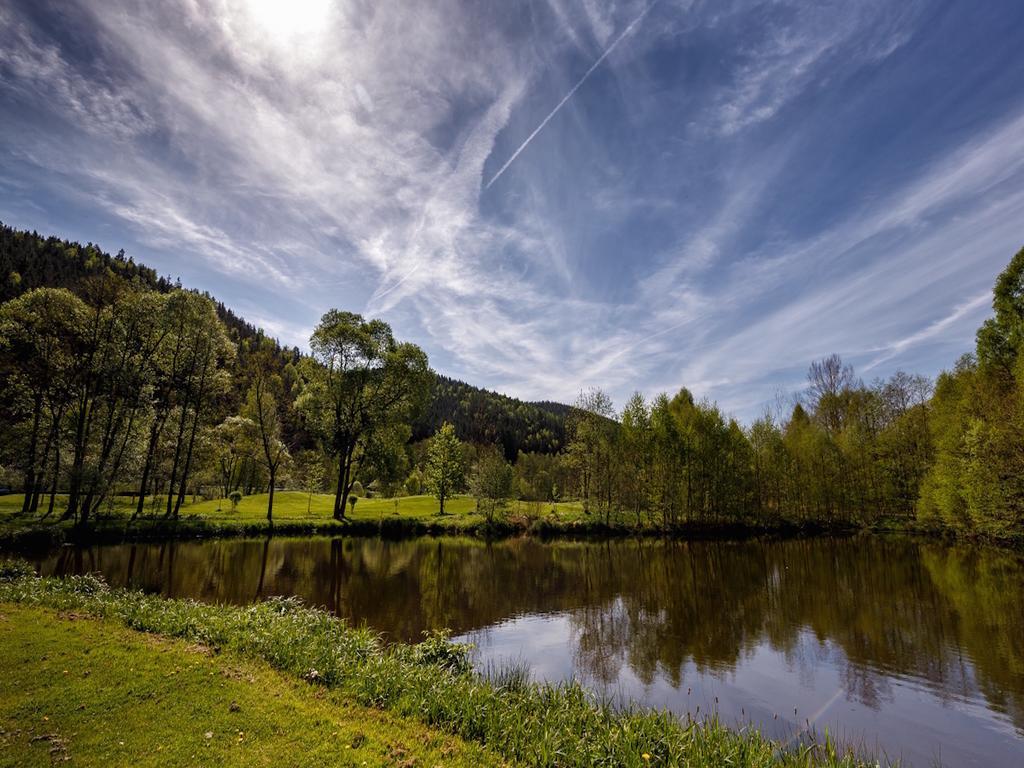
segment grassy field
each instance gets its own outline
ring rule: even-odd
[[[697,538],[732,538],[768,534],[777,535],[840,534],[853,532],[858,526],[841,521],[826,525],[816,521],[784,520],[769,521],[743,517],[730,519],[686,521],[665,527],[657,516],[646,518],[639,527],[632,513],[613,514],[609,521],[601,513],[584,514],[580,501],[549,503],[512,501],[491,522],[477,512],[475,499],[465,495],[447,500],[445,514],[440,516],[436,498],[424,495],[395,498],[359,498],[354,509],[347,507],[344,522],[332,519],[333,496],[292,491],[276,492],[272,525],[266,518],[267,493],[244,497],[234,510],[229,500],[190,500],[182,507],[179,520],[163,520],[163,498],[146,505],[144,515],[132,521],[135,506],[130,498],[119,498],[105,504],[91,520],[88,530],[74,529],[73,522],[58,520],[66,502],[58,497],[53,516],[20,515],[22,495],[0,496],[0,547],[10,549],[44,549],[70,541],[92,543],[238,536],[379,535],[397,537],[444,534],[495,537],[528,533],[552,537],[643,535],[667,535]],[[872,526],[877,530],[911,530],[905,520],[893,528],[883,520]]]
[[[388,516],[421,519],[452,517],[455,524],[462,520],[477,522],[484,518],[476,513],[476,502],[471,496],[461,495],[446,501],[445,516],[438,516],[439,505],[435,496],[418,495],[393,498],[359,498],[355,508],[346,507],[346,515],[355,520],[376,519]],[[227,499],[186,501],[181,513],[183,517],[196,516],[212,520],[252,521],[265,519],[268,495],[262,493],[243,497],[234,511]],[[276,491],[274,503],[274,518],[282,520],[323,520],[331,518],[334,498],[331,494],[310,494],[298,491]],[[578,519],[583,515],[580,502],[544,503],[511,501],[507,509],[508,514],[532,517],[552,517],[565,521]],[[129,517],[134,511],[134,500],[116,498],[113,505],[104,505],[100,512],[101,517]],[[0,495],[0,519],[9,519],[20,511],[23,500],[22,494]],[[155,507],[147,500],[145,516],[159,516],[163,510],[159,498]],[[58,497],[56,507],[62,509],[62,497]]]
[[[314,687],[271,669],[268,664],[228,653],[216,655],[203,646],[137,632],[70,612],[5,605],[0,608],[0,746],[0,766],[48,766],[66,761],[76,766],[280,766],[494,766],[505,762],[481,747],[374,708],[360,706],[327,689]]]
[[[637,709],[613,709],[596,701],[577,684],[536,685],[517,668],[481,675],[470,670],[465,649],[434,635],[418,645],[383,645],[374,634],[292,601],[274,600],[246,607],[217,606],[111,589],[95,578],[37,579],[21,562],[0,563],[0,638],[5,649],[0,687],[3,759],[26,765],[25,754],[42,763],[78,748],[82,764],[188,764],[217,765],[277,763],[288,748],[286,763],[353,764],[344,747],[360,741],[358,764],[416,766],[494,763],[491,755],[465,746],[471,742],[510,762],[532,766],[615,766],[764,767],[773,766],[854,768],[869,765],[823,741],[785,748],[750,729],[732,731],[714,720],[700,721]],[[152,634],[130,634],[125,627]],[[166,642],[173,637],[192,645]]]
[[[346,507],[347,523],[339,524],[332,518],[333,496],[292,491],[275,492],[273,531],[279,534],[325,534],[386,532],[395,534],[440,533],[471,533],[494,529],[476,509],[476,501],[467,495],[447,500],[445,515],[438,515],[439,505],[435,497],[424,495],[395,498],[360,498],[354,509]],[[228,500],[199,500],[183,505],[178,523],[163,522],[160,504],[146,506],[146,512],[139,520],[130,521],[135,506],[130,499],[115,499],[113,504],[105,504],[93,521],[93,533],[100,538],[154,538],[163,536],[206,536],[255,535],[271,531],[266,516],[267,494],[256,494],[242,499],[234,510]],[[62,498],[58,497],[55,514],[45,519],[40,515],[20,515],[22,494],[0,496],[0,544],[17,545],[22,538],[35,537],[41,542],[58,543],[71,532],[71,522],[59,522]],[[526,531],[542,526],[555,530],[581,525],[586,519],[578,502],[552,504],[512,501],[500,519],[504,532]]]

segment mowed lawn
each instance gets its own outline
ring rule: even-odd
[[[128,629],[72,613],[0,604],[0,764],[0,768],[61,765],[94,766],[491,766],[505,763],[485,749],[403,718],[355,704],[336,693],[310,685],[273,670],[267,664]]]
[[[429,494],[391,498],[359,498],[354,509],[346,506],[346,515],[355,520],[378,520],[390,518],[403,518],[428,522],[439,522],[448,527],[470,526],[481,522],[484,516],[476,512],[476,501],[472,496],[461,495],[446,501],[444,516],[440,516],[438,500]],[[204,519],[219,522],[254,522],[266,519],[268,494],[263,493],[243,497],[235,510],[228,499],[221,499],[186,503],[181,510],[182,517]],[[299,491],[276,491],[274,499],[273,517],[279,521],[323,521],[331,518],[335,498],[329,494],[310,494]],[[511,516],[570,522],[583,518],[580,502],[543,503],[523,501],[510,501],[504,513]],[[34,522],[39,516],[23,518],[19,515],[23,497],[20,493],[0,496],[0,521],[9,524]],[[114,504],[103,504],[99,517],[129,517],[134,511],[134,499],[115,498]],[[159,498],[154,506],[147,501],[144,516],[161,516],[164,507]],[[57,496],[55,512],[51,519],[59,517],[64,507],[65,498]],[[42,507],[45,512],[45,499]]]

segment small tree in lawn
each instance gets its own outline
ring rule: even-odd
[[[445,422],[437,433],[428,441],[425,477],[426,484],[430,491],[438,500],[440,505],[439,514],[444,514],[445,501],[453,495],[463,483],[464,475],[464,463],[462,445],[456,435],[453,424]]]
[[[514,494],[515,476],[513,468],[504,458],[498,450],[491,450],[482,454],[473,469],[470,479],[470,489],[477,501],[478,508],[483,512],[488,522],[492,522],[496,514],[502,510]]]
[[[313,494],[321,491],[325,477],[325,472],[322,457],[317,451],[308,450],[299,454],[297,462],[299,475],[307,494],[307,516],[311,511],[311,503]]]
[[[282,389],[281,377],[272,372],[269,361],[259,365],[260,358],[253,357],[257,360],[252,384],[243,411],[255,427],[255,440],[261,448],[260,455],[269,477],[268,490],[267,520],[272,522],[273,503],[278,471],[282,463],[288,459],[288,450],[282,439],[282,419],[279,405]]]

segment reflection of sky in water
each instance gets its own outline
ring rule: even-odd
[[[609,701],[631,700],[680,713],[718,713],[728,724],[755,722],[774,738],[789,739],[811,721],[819,736],[825,728],[845,742],[930,767],[939,756],[947,766],[1024,766],[1024,557],[1002,550],[958,547],[906,538],[873,538],[730,542],[619,541],[546,544],[530,538],[488,543],[434,538],[394,541],[371,538],[243,540],[168,543],[61,549],[38,560],[41,572],[59,574],[101,571],[113,585],[127,584],[171,596],[244,604],[271,595],[292,595],[382,632],[388,640],[418,641],[424,630],[447,627],[478,645],[481,665],[524,662],[537,680],[579,679]]]
[[[906,733],[915,734],[910,745],[886,756],[918,766],[932,766],[939,760],[947,766],[1024,766],[1024,746],[1009,719],[988,709],[974,682],[974,670],[968,659],[962,659],[966,695],[951,695],[920,679],[863,668],[855,669],[864,688],[855,696],[847,683],[851,665],[842,650],[803,628],[793,649],[782,653],[764,642],[740,656],[734,668],[698,669],[692,660],[685,663],[678,688],[661,669],[652,681],[644,683],[620,654],[612,652],[612,665],[604,656],[602,670],[615,669],[613,680],[597,680],[579,656],[578,627],[572,611],[544,615],[526,614],[460,636],[456,640],[475,644],[474,658],[479,668],[516,663],[527,663],[534,681],[579,680],[600,696],[617,702],[634,701],[680,714],[703,715],[715,711],[728,724],[754,723],[771,737],[786,740],[806,730],[809,723],[820,738],[824,732],[877,755],[886,754],[882,745],[907,744]],[[926,752],[923,744],[942,745]]]

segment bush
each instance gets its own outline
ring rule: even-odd
[[[35,571],[32,565],[27,561],[11,559],[4,559],[0,561],[0,582],[11,582],[23,578],[35,576]]]
[[[233,490],[228,496],[231,503],[232,511],[237,511],[238,505],[243,497],[243,494],[238,490]]]
[[[468,644],[454,643],[450,641],[450,633],[442,630],[424,632],[425,640],[411,648],[411,659],[415,664],[439,667],[454,673],[463,674],[469,673],[472,668],[469,656],[472,646]]]
[[[406,493],[411,496],[416,495],[420,495],[423,491],[423,483],[421,475],[418,471],[415,471],[409,475],[404,484]]]

